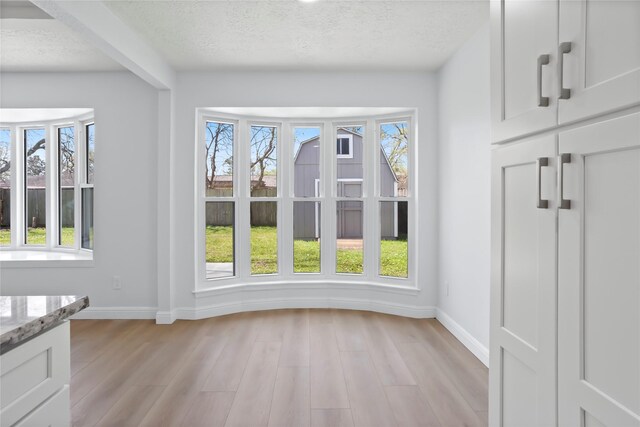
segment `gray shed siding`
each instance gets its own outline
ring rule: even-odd
[[[315,197],[315,182],[319,177],[319,160],[320,154],[318,137],[302,144],[295,160],[294,173],[294,193],[296,197]],[[353,139],[353,156],[349,158],[337,158],[337,179],[362,179],[363,138],[356,134],[351,134]],[[294,208],[294,239],[310,239],[315,238],[315,208],[306,205]],[[346,237],[353,238],[362,237],[362,212],[349,209],[349,212],[338,212],[338,237]],[[395,196],[395,177],[381,148],[380,155],[380,187],[382,196]],[[381,213],[382,238],[393,238],[395,234],[395,213],[391,204],[385,204]],[[338,196],[358,196],[357,182],[338,182]],[[339,135],[351,133],[342,130]],[[343,206],[353,206],[344,204]]]

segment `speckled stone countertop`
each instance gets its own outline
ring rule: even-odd
[[[89,298],[85,296],[0,296],[0,355],[18,346],[31,338],[56,326],[66,319],[89,306]]]

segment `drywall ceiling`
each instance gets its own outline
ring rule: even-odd
[[[488,19],[488,1],[379,1],[321,0],[311,3],[304,3],[296,0],[226,1],[219,0],[201,1],[160,1],[121,0],[105,2],[111,10],[162,54],[176,70],[221,70],[266,71],[271,70],[412,71],[436,69]]]
[[[0,71],[6,72],[71,71],[100,71],[123,70],[120,65],[85,41],[78,35],[63,24],[53,19],[34,19],[6,18],[0,19]]]

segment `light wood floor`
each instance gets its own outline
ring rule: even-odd
[[[177,321],[172,325],[156,325],[150,320],[75,320],[71,322],[71,400],[73,426],[297,426],[482,426],[487,424],[487,369],[435,319],[419,320],[367,312],[340,310],[306,310],[302,309],[244,313],[197,321]]]

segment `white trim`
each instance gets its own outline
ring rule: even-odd
[[[196,308],[186,307],[175,309],[171,314],[163,313],[162,320],[175,319],[196,320],[243,312],[271,310],[293,308],[331,308],[353,310],[362,310],[389,314],[413,318],[435,318],[436,308],[431,306],[423,306],[401,304],[363,299],[339,298],[328,297],[330,298],[288,298],[258,299],[250,301],[234,301],[226,303],[214,304]]]
[[[89,307],[71,317],[72,320],[103,319],[156,319],[157,307]]]
[[[320,238],[320,226],[319,222],[320,214],[320,206],[321,206],[319,202],[316,202],[314,207],[315,213],[315,219],[314,217],[315,225],[315,238],[318,239]],[[318,198],[320,197],[320,181],[319,179],[315,179],[314,185],[315,193],[315,197]]]
[[[353,135],[351,134],[337,134],[336,137],[336,141],[335,141],[337,144],[338,139],[347,138],[348,138],[349,142],[349,154],[338,154],[336,149],[336,158],[339,159],[344,158],[348,158],[350,159],[354,157],[353,150]]]
[[[481,343],[471,334],[442,310],[440,308],[436,308],[436,319],[448,330],[473,354],[486,366],[489,367],[489,349]]]
[[[375,186],[380,166],[375,160],[381,157],[376,144],[363,144],[363,176],[356,179],[337,179],[337,156],[335,142],[339,134],[353,139],[351,132],[342,128],[356,126],[364,128],[363,138],[368,141],[377,141],[377,123],[384,122],[406,121],[412,127],[415,123],[414,116],[369,116],[360,120],[338,121],[311,119],[300,120],[285,118],[242,116],[220,113],[211,108],[198,108],[195,123],[197,127],[195,142],[197,147],[194,159],[194,196],[196,207],[195,243],[193,265],[197,276],[193,288],[197,291],[218,288],[222,289],[243,284],[294,283],[318,280],[362,283],[399,285],[419,291],[420,287],[415,272],[417,254],[414,239],[409,239],[409,273],[407,278],[384,277],[379,275],[379,210],[376,202],[385,199],[379,196]],[[234,159],[234,178],[236,186],[233,198],[206,198],[203,191],[204,181],[200,179],[204,166],[202,160],[204,124],[207,120],[237,123]],[[206,280],[204,272],[204,201],[235,201],[235,264],[235,276]],[[251,275],[249,211],[250,202],[278,201],[278,273],[270,275]],[[279,128],[280,136],[278,143],[278,193],[276,197],[250,197],[249,168],[250,147],[248,142],[252,125],[272,126]],[[309,201],[320,202],[320,232],[325,238],[321,240],[321,272],[308,274],[293,273],[293,250],[292,207],[294,201]],[[340,200],[363,202],[363,234],[368,241],[363,250],[363,274],[336,274],[336,202]],[[295,156],[293,152],[293,131],[294,127],[320,127],[320,168],[319,196],[311,198],[294,197],[292,174],[295,169]],[[361,196],[351,198],[337,197],[337,185],[339,181],[363,181]],[[411,197],[401,198],[409,203],[409,235],[417,230],[413,220],[415,205]],[[412,161],[416,144],[411,143],[416,131],[411,127],[409,150],[409,161]]]
[[[31,251],[57,253],[78,253],[92,250],[81,247],[82,218],[81,188],[93,188],[95,184],[82,184],[87,166],[86,152],[85,127],[90,124],[94,124],[94,113],[92,112],[53,120],[13,123],[0,123],[0,128],[8,128],[11,133],[11,244],[0,247],[0,251]],[[25,131],[33,129],[44,129],[45,147],[45,211],[46,232],[44,245],[27,244],[26,237],[29,222],[26,216],[28,209],[26,170]],[[59,245],[60,227],[59,148],[60,144],[58,130],[64,127],[73,127],[76,168],[74,175],[74,246],[67,247]],[[57,259],[40,259],[36,261],[28,260],[32,268],[51,262],[58,263]],[[16,262],[12,261],[2,262],[3,267],[24,267],[24,261]],[[79,266],[85,266],[87,261],[77,262]],[[72,266],[66,260],[66,266]]]
[[[404,285],[401,281],[395,285],[371,282],[347,280],[320,280],[317,275],[311,280],[286,281],[278,280],[261,282],[257,283],[235,284],[222,287],[212,287],[205,289],[199,289],[191,292],[196,299],[231,294],[239,292],[258,292],[283,290],[288,292],[299,291],[307,292],[317,290],[361,291],[362,292],[367,291],[382,292],[391,294],[417,296],[421,291],[413,287]],[[343,275],[338,276],[342,279]],[[386,277],[383,279],[390,279]]]

